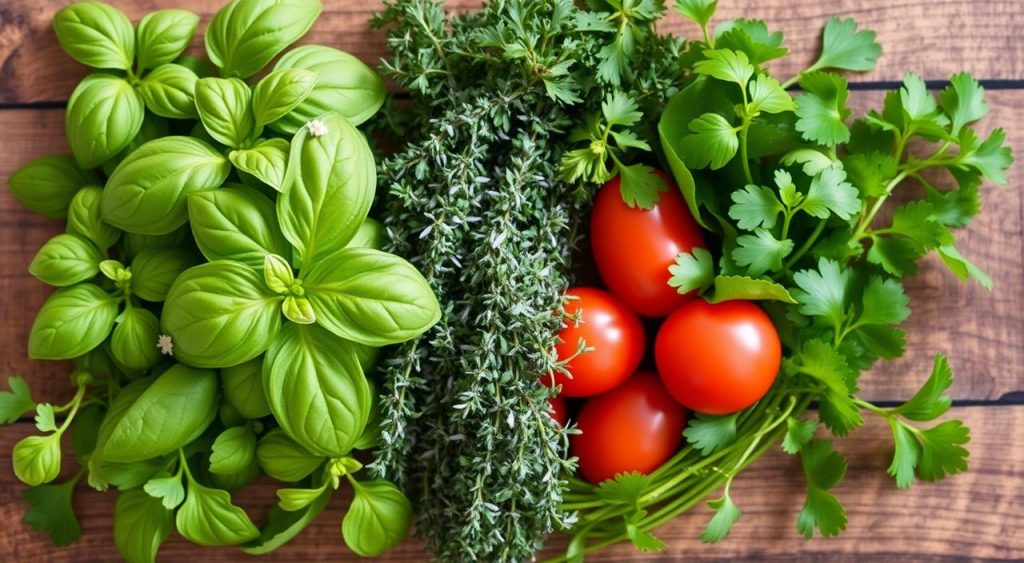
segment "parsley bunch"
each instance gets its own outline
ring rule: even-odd
[[[712,302],[734,299],[759,300],[772,317],[784,345],[784,363],[775,385],[760,402],[746,410],[727,416],[696,415],[684,433],[688,445],[651,475],[626,474],[596,487],[572,478],[564,508],[580,512],[565,559],[574,559],[608,544],[629,540],[644,551],[663,547],[651,531],[718,490],[720,495],[707,502],[716,511],[700,538],[708,543],[722,540],[742,514],[729,489],[735,475],[780,440],[784,451],[800,456],[807,485],[806,501],[795,522],[802,536],[840,534],[848,522],[843,506],[831,491],[845,474],[847,462],[817,430],[822,425],[833,437],[842,437],[863,424],[865,414],[882,416],[893,430],[894,456],[888,471],[901,489],[917,480],[932,481],[967,470],[969,431],[960,420],[935,421],[951,407],[952,370],[944,355],[937,355],[931,374],[913,397],[896,407],[880,407],[857,397],[859,374],[878,362],[903,356],[906,338],[899,325],[911,315],[901,278],[915,273],[919,259],[934,251],[954,275],[991,287],[991,279],[957,250],[953,230],[965,227],[980,210],[979,187],[985,179],[1002,186],[1013,157],[1000,128],[983,139],[971,126],[989,112],[981,85],[968,74],[956,74],[936,98],[918,75],[907,74],[901,87],[887,94],[882,108],[851,120],[847,82],[837,71],[869,71],[881,53],[873,32],[858,29],[853,19],[830,19],[824,28],[820,58],[799,75],[783,82],[769,75],[764,64],[787,54],[781,33],[771,32],[762,21],[740,19],[710,27],[717,1],[679,0],[675,8],[702,27],[704,40],[689,43],[681,62],[686,72],[684,88],[669,102],[657,125],[662,153],[695,218],[717,236],[720,246],[679,255],[669,283],[683,292],[697,290]],[[922,197],[901,196],[888,222],[877,218],[897,189],[912,182],[923,187]],[[787,88],[798,84],[802,92],[794,96]],[[806,413],[816,403],[816,417]]]

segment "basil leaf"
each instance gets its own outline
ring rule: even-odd
[[[148,142],[126,158],[111,175],[104,190],[101,208],[104,220],[120,229],[141,234],[160,235],[172,232],[187,221],[186,197],[191,193],[215,188],[224,182],[231,170],[230,163],[210,145],[200,140],[181,136],[172,136]]]
[[[152,69],[164,64],[172,62],[180,56],[190,44],[199,24],[199,16],[186,10],[174,9],[165,9],[148,13],[139,21],[136,32],[139,69]]]
[[[47,241],[39,250],[29,265],[29,271],[33,276],[47,284],[60,287],[67,286],[91,279],[99,273],[99,263],[105,258],[90,241],[75,234],[59,234]]]
[[[60,474],[61,460],[60,434],[50,434],[43,436],[29,436],[21,440],[14,446],[12,454],[13,470],[18,479],[31,486],[36,486],[53,481]]]
[[[238,412],[242,416],[247,419],[258,419],[270,414],[270,408],[267,402],[262,385],[262,376],[263,360],[260,356],[239,365],[221,369],[221,380],[226,399]]]
[[[60,45],[72,58],[81,63],[96,68],[130,70],[134,59],[135,49],[134,31],[131,23],[121,11],[114,7],[100,2],[77,2],[62,9],[53,17],[53,27]]]
[[[353,238],[346,247],[363,247],[377,249],[379,250],[383,248],[386,238],[386,234],[382,225],[377,221],[372,218],[367,217],[360,226]]]
[[[122,464],[107,462],[102,457],[105,446],[114,429],[134,402],[154,381],[156,377],[147,377],[130,383],[121,389],[112,399],[106,414],[98,429],[96,444],[87,463],[89,485],[98,490],[105,491],[111,483],[128,489],[140,486],[150,479],[151,475],[163,468],[155,467],[151,473],[136,464]]]
[[[318,75],[316,85],[310,94],[293,110],[270,125],[273,129],[289,134],[294,133],[309,121],[331,111],[338,112],[354,125],[363,123],[378,111],[384,102],[386,92],[384,83],[380,76],[364,63],[350,54],[333,48],[317,45],[305,45],[292,50],[283,56],[275,66],[275,70],[302,69],[312,71]]]
[[[252,359],[264,352],[274,340],[281,328],[280,302],[284,299],[268,290],[260,273],[241,263],[229,261],[216,261],[191,268],[178,277],[167,296],[162,318],[163,331],[173,337],[175,356],[188,363],[202,367],[222,367],[236,365]]]
[[[160,116],[176,119],[185,119],[194,118],[198,116],[194,95],[199,79],[193,71],[181,65],[171,63],[167,63],[157,67],[145,76],[140,85],[140,92],[147,108],[153,113]]]
[[[252,103],[256,121],[256,127],[259,132],[267,124],[277,121],[293,110],[309,96],[317,82],[318,74],[298,67],[272,71],[258,83],[254,90]],[[327,113],[323,111],[316,114]]]
[[[380,443],[382,414],[380,403],[380,397],[377,391],[376,385],[373,380],[368,378],[367,380],[370,388],[370,395],[371,399],[370,410],[368,421],[363,433],[354,445],[354,449],[363,450],[367,450],[375,448]],[[360,362],[365,374],[367,368],[360,357]],[[376,348],[372,348],[356,345],[359,348],[376,350]]]
[[[258,464],[253,457],[249,464],[243,467],[239,472],[228,474],[209,473],[209,479],[211,484],[215,487],[229,491],[233,491],[241,488],[253,483],[262,475]]]
[[[372,346],[381,346],[406,341],[423,333],[440,319],[440,306],[427,282],[413,266],[403,259],[377,250],[365,248],[347,248],[311,264],[303,282],[307,297],[311,303],[318,323],[341,338]]]
[[[243,263],[254,268],[262,268],[266,254],[290,255],[291,249],[280,228],[273,203],[265,196],[249,188],[225,188],[219,190],[200,192],[191,195],[188,200],[189,215],[191,226],[197,245],[208,260],[231,260]]]
[[[218,12],[211,21],[206,31],[205,40],[206,49],[211,61],[222,70],[222,75],[246,78],[255,74],[279,53],[306,33],[320,14],[322,8],[319,0],[234,0]]]
[[[67,216],[70,203],[79,189],[91,182],[90,176],[79,169],[73,158],[66,156],[47,156],[30,161],[10,175],[8,182],[11,192],[19,202],[33,212],[52,218],[61,219]]]
[[[342,523],[342,535],[347,546],[358,555],[365,557],[376,557],[398,544],[406,538],[410,527],[412,512],[411,503],[397,487],[388,481],[378,480],[363,483],[353,484],[355,495]]]
[[[210,458],[210,472],[223,475],[232,475],[243,471],[253,462],[258,439],[247,426],[236,426],[227,429],[218,436],[213,443]]]
[[[140,307],[129,306],[119,317],[113,331],[110,348],[111,354],[117,362],[129,368],[137,370],[147,370],[161,361],[161,354],[157,344],[159,329],[159,321],[153,313]]]
[[[249,149],[230,151],[229,158],[236,168],[243,172],[253,175],[259,180],[280,192],[282,190],[290,146],[287,140],[279,139],[263,140]]]
[[[110,333],[118,312],[119,300],[109,295],[97,286],[86,283],[58,290],[46,300],[35,319],[29,337],[29,356],[33,359],[63,360],[80,356],[99,346]]]
[[[100,250],[104,252],[120,238],[120,231],[102,221],[100,207],[102,188],[95,186],[86,186],[78,191],[72,199],[68,210],[67,229],[68,233],[79,235],[89,240]]]
[[[167,235],[155,236],[127,232],[123,233],[122,244],[119,249],[126,259],[131,259],[148,249],[154,250],[173,249],[178,249],[184,246],[188,246],[189,226],[182,226]]]
[[[240,79],[205,78],[198,81],[195,86],[195,102],[199,116],[207,131],[212,137],[224,145],[237,148],[246,145],[255,132],[255,121],[251,106],[251,91],[248,85]]]
[[[117,155],[104,162],[101,168],[103,172],[108,178],[122,161],[137,149],[146,143],[159,138],[165,137],[169,135],[169,128],[167,120],[148,111],[144,116],[142,126],[139,131],[129,144]]]
[[[227,491],[205,487],[190,478],[188,486],[188,493],[185,501],[178,511],[176,517],[176,526],[179,533],[191,542],[204,546],[224,546],[237,545],[259,537],[259,531],[242,509],[232,504],[230,495]]]
[[[141,96],[125,79],[105,74],[90,74],[80,82],[69,99],[65,117],[67,139],[77,163],[82,169],[91,169],[116,155],[129,144],[141,128],[144,115],[144,104]]]
[[[286,511],[276,505],[271,508],[268,518],[268,523],[261,533],[258,543],[242,549],[247,553],[253,555],[262,555],[273,551],[287,543],[308,526],[324,509],[330,500],[332,491],[327,489],[311,503],[299,511]]]
[[[152,497],[140,490],[133,490],[119,494],[115,509],[113,534],[115,544],[121,556],[129,563],[154,563],[158,550],[170,533],[172,524],[172,512],[163,507],[160,500]]]
[[[132,462],[145,460],[171,453],[198,437],[215,418],[219,401],[219,382],[215,371],[194,368],[181,364],[175,364],[159,376],[127,409],[111,432],[103,447],[102,459],[118,462]]]
[[[278,216],[285,236],[298,250],[303,263],[312,263],[318,255],[343,247],[352,238],[367,215],[374,194],[376,175],[372,154],[363,135],[338,114],[328,114],[320,119],[327,132],[316,137],[305,127],[293,138],[283,194],[277,201]]]
[[[338,339],[326,331],[314,325],[299,325],[288,323],[271,347],[265,360],[263,376],[264,389],[273,414],[284,431],[301,446],[313,453],[331,457],[339,457],[347,454],[363,431],[367,420],[370,403],[369,388],[351,345]]]
[[[298,324],[313,324],[316,320],[315,314],[309,301],[305,298],[292,295],[287,295],[282,305],[282,311],[286,318]]]
[[[192,265],[194,261],[191,253],[182,250],[168,249],[142,249],[136,256],[131,264],[132,273],[131,286],[133,291],[139,298],[153,302],[160,302],[164,300],[173,283],[179,275]]]
[[[273,478],[285,482],[297,482],[310,475],[326,461],[326,457],[313,454],[301,446],[292,439],[280,428],[275,428],[260,439],[256,452],[257,459],[263,471]]]

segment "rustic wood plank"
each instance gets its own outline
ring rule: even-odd
[[[732,495],[745,514],[728,539],[715,546],[702,545],[696,539],[711,513],[703,506],[656,531],[669,548],[655,556],[639,553],[626,544],[597,553],[589,561],[776,559],[809,561],[836,557],[874,561],[971,558],[1014,558],[1024,551],[1024,517],[1018,509],[1024,499],[1024,448],[1006,448],[1007,429],[1024,426],[1024,407],[959,407],[952,411],[972,428],[970,472],[935,484],[916,484],[908,491],[899,491],[884,472],[891,457],[891,436],[883,421],[874,419],[838,446],[851,463],[844,482],[834,491],[846,507],[851,524],[841,538],[806,541],[795,531],[795,517],[803,502],[802,472],[796,459],[774,450],[747,470],[733,485]],[[26,508],[19,494],[23,487],[8,470],[0,471],[0,524],[6,531],[0,538],[0,554],[12,561],[46,560],[52,562],[109,561],[117,558],[111,535],[114,495],[82,489],[76,494],[75,503],[83,529],[82,541],[65,548],[54,548],[46,538],[19,522]],[[340,542],[339,525],[347,500],[339,495],[323,515],[293,543],[272,554],[271,559],[280,562],[354,558]],[[244,557],[235,549],[200,549],[175,536],[161,549],[159,561],[193,561],[199,552],[204,561],[234,561]],[[273,498],[273,486],[268,480],[236,494],[235,499],[259,522]],[[28,423],[0,429],[0,467],[10,467],[10,449],[16,440],[32,431]],[[387,555],[388,561],[423,561],[426,556],[419,542],[409,541]],[[545,554],[554,555],[565,548],[565,537],[552,537]]]
[[[791,75],[811,62],[820,44],[820,27],[828,16],[855,17],[862,26],[876,30],[886,52],[875,71],[852,78],[859,81],[897,80],[907,71],[915,71],[929,79],[941,80],[958,71],[969,70],[986,79],[1024,79],[1024,36],[1017,31],[1024,23],[1024,13],[1017,0],[898,0],[890,3],[873,0],[822,0],[814,2],[794,2],[787,0],[740,1],[723,0],[719,8],[720,20],[744,17],[766,19],[773,28],[784,32],[793,55],[772,68],[781,75]],[[52,17],[68,0],[0,0],[0,104],[64,101],[87,70],[61,52],[50,25]],[[367,23],[379,6],[379,2],[348,2],[341,0],[324,0],[323,16],[303,41],[331,45],[348,51],[374,65],[386,51],[382,34],[368,29]],[[111,0],[136,21],[147,11],[171,7],[187,7],[201,15],[205,24],[225,0],[155,0],[133,1]],[[663,31],[694,37],[699,35],[697,28],[673,12],[661,24]],[[454,12],[478,8],[482,0],[449,0],[448,5]],[[194,41],[192,53],[201,53],[201,40]]]
[[[962,251],[992,276],[997,286],[992,294],[975,284],[965,285],[948,273],[937,259],[926,260],[917,277],[909,285],[913,315],[906,328],[909,335],[908,353],[903,359],[882,366],[863,379],[866,397],[891,400],[908,397],[927,374],[933,353],[947,352],[959,374],[953,393],[959,399],[995,399],[1012,392],[1024,391],[1024,373],[1006,367],[1024,365],[1024,344],[1018,336],[1024,329],[1024,260],[1020,242],[1024,236],[1024,191],[987,187],[983,194],[988,205],[979,221],[960,235]],[[28,335],[34,314],[50,291],[27,273],[27,266],[40,245],[63,227],[60,223],[35,216],[22,208],[6,189],[0,192],[0,227],[7,236],[0,238],[0,306],[0,314],[8,321],[0,326],[0,373],[18,373],[27,376],[40,397],[56,400],[70,396],[65,364],[29,361],[25,355]],[[11,172],[29,159],[51,153],[64,151],[62,109],[0,111],[0,128],[9,138],[19,139],[0,154],[0,182],[3,186]],[[985,126],[1006,125],[1012,145],[1024,148],[1024,91],[991,91],[989,100],[993,108]],[[851,102],[860,109],[879,105],[881,94],[873,92],[854,92]]]

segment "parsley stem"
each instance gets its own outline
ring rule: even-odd
[[[87,386],[85,385],[80,385],[71,403],[71,409],[68,415],[65,419],[60,427],[56,432],[56,436],[61,436],[71,424],[75,416],[81,405]]]
[[[826,224],[826,220],[821,220],[807,239],[797,252],[790,257],[784,264],[783,271],[786,272],[790,270],[812,247],[823,231]]]

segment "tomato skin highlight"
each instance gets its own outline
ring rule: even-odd
[[[714,415],[730,414],[750,406],[764,396],[776,378],[781,363],[781,343],[777,332],[768,315],[754,303],[747,301],[728,301],[716,304],[698,299],[683,306],[666,319],[656,337],[655,356],[658,371],[665,386],[677,401],[693,411]]]
[[[622,199],[620,189],[621,181],[618,176],[604,185],[597,194],[591,215],[590,237],[592,250],[598,271],[605,285],[630,308],[640,315],[650,317],[664,317],[696,296],[695,292],[681,294],[667,283],[670,277],[668,267],[673,265],[678,254],[696,247],[707,248],[700,227],[690,213],[677,187],[664,173],[658,172],[669,184],[668,189],[660,193],[659,201],[652,209],[630,208]]]
[[[656,469],[672,456],[679,447],[686,422],[686,411],[669,396],[655,373],[639,372],[619,387],[586,401],[577,416],[576,424],[581,433],[570,438],[572,454],[579,458],[579,469],[584,479],[595,484],[614,477],[617,473],[637,471],[646,474]]]
[[[569,317],[565,321],[567,326],[559,332],[559,340],[555,351],[560,362],[572,358],[566,366],[573,378],[558,373],[554,374],[554,384],[562,386],[561,395],[568,397],[580,397],[594,395],[610,390],[624,382],[635,372],[643,358],[645,345],[645,335],[643,325],[633,312],[609,293],[600,289],[581,287],[570,289],[566,294],[579,298],[566,303],[566,313],[571,316],[582,307],[581,320],[577,327]],[[593,350],[575,356],[580,338]],[[551,387],[551,376],[542,376],[541,382]]]
[[[561,427],[565,427],[568,420],[568,407],[566,399],[560,395],[559,396],[551,397],[547,400],[551,406],[551,418],[557,422]]]

